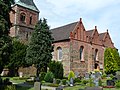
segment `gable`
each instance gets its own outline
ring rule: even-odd
[[[108,32],[107,30],[105,37],[103,41],[105,47],[109,47],[114,48],[114,45]]]
[[[82,21],[81,17],[80,20],[72,32],[73,34],[73,38],[78,40],[85,41],[86,41],[86,31],[82,22]]]

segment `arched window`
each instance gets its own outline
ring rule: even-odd
[[[94,58],[95,61],[98,61],[98,49],[95,49],[95,53]]]
[[[84,48],[85,47],[81,46],[79,52],[80,50],[80,60],[83,61],[84,61],[84,52],[83,54],[84,50]]]
[[[20,21],[23,23],[25,23],[26,16],[25,13],[21,13],[20,16]]]
[[[58,61],[61,61],[62,59],[62,55],[63,57],[62,52],[62,48],[60,47],[58,47],[57,50]]]

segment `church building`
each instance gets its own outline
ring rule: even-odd
[[[62,63],[63,63],[64,70],[64,74],[67,75],[71,70],[75,72],[73,73],[77,73],[81,76],[85,74],[86,72],[90,72],[94,70],[94,69],[98,69],[103,70],[104,68],[104,54],[105,48],[109,47],[114,48],[114,45],[110,37],[108,30],[106,32],[102,33],[98,33],[97,26],[95,26],[95,28],[91,30],[86,30],[84,26],[81,17],[80,20],[77,22],[71,23],[67,25],[52,29],[52,35],[54,39],[54,44],[53,42],[54,48],[54,52],[52,53],[53,55],[53,60],[60,61]]]
[[[79,75],[83,75],[87,72],[94,71],[92,70],[97,69],[104,70],[104,52],[107,47],[115,48],[110,36],[108,30],[107,31],[103,33],[99,33],[96,26],[91,30],[86,30],[84,26],[81,17],[80,20],[76,22],[72,23],[59,27],[52,29],[51,28],[52,35],[54,39],[54,43],[53,44],[54,46],[53,59],[62,63],[64,68],[64,75],[68,75],[68,74],[71,70],[75,72],[73,73],[78,73]],[[33,0],[19,0],[19,1],[15,3],[12,7],[13,11],[10,12],[10,19],[13,26],[10,30],[10,36],[14,37],[18,37],[22,42],[24,42],[28,41],[30,37],[36,23],[38,22],[39,18],[39,11],[35,4],[34,4]]]

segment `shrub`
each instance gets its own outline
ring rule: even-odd
[[[75,76],[75,75],[73,71],[70,71],[69,76],[68,74],[68,79],[70,82],[70,78],[73,78],[74,80]]]
[[[16,89],[15,85],[9,85],[5,86],[4,90],[16,90]]]
[[[62,79],[63,78],[63,74],[64,72],[62,63],[57,61],[58,62],[54,61],[51,61],[48,66],[49,66],[49,71],[50,71],[54,74],[55,78]]]
[[[50,72],[47,72],[44,78],[45,81],[47,82],[51,82],[52,84],[54,76],[52,72],[48,71]]]
[[[60,79],[56,79],[56,84],[60,84],[61,80]]]
[[[115,86],[118,88],[120,88],[120,80],[119,80],[115,82]]]
[[[99,79],[99,86],[102,86],[102,81],[103,80]]]
[[[75,78],[74,81],[74,83],[80,83],[81,82],[80,78]]]
[[[105,73],[100,77],[103,79],[105,79],[107,76]]]
[[[89,81],[84,79],[82,80],[82,84],[86,85]]]
[[[41,72],[40,75],[40,79],[41,81],[45,79],[44,78],[46,74],[46,72]]]
[[[68,80],[64,79],[62,81],[63,86],[64,85],[66,85],[66,81]]]

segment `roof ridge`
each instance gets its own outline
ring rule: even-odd
[[[51,29],[52,30],[56,30],[56,29],[65,27],[76,23],[77,25],[78,21],[71,23],[59,26]]]

